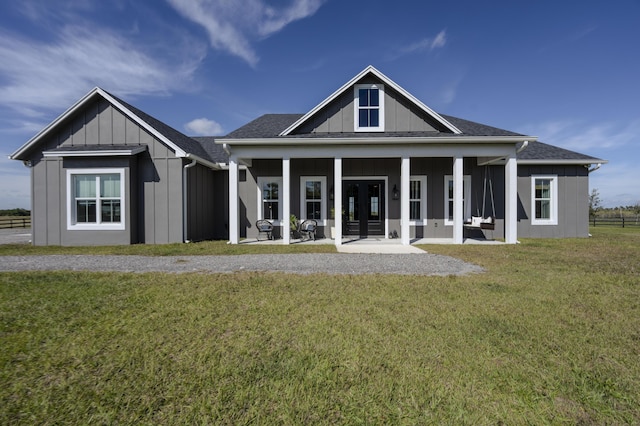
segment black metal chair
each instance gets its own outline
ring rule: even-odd
[[[261,236],[265,236],[269,240],[273,240],[273,224],[267,220],[263,219],[256,222],[256,228],[258,231],[258,238],[257,236],[258,241],[261,241]]]
[[[308,219],[304,221],[299,225],[298,231],[302,237],[303,240],[307,240],[312,239],[314,242],[316,238],[317,221],[313,219]]]

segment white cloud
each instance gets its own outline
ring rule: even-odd
[[[403,55],[426,50],[431,51],[437,48],[443,48],[446,44],[446,30],[441,30],[435,37],[431,38],[426,38],[409,45],[399,50]]]
[[[215,121],[205,118],[198,118],[191,121],[184,126],[190,132],[195,135],[208,136],[215,136],[223,134],[223,130],[221,125]]]
[[[320,8],[324,0],[293,0],[289,7],[277,8],[267,5],[264,0],[236,0],[232,1],[218,0],[165,0],[175,9],[186,18],[204,27],[208,34],[210,43],[213,48],[226,51],[244,60],[252,66],[256,65],[259,59],[250,42],[251,39],[267,37],[279,31],[291,22],[311,16]]]
[[[93,87],[100,86],[121,96],[165,93],[190,79],[202,59],[202,52],[192,51],[176,66],[160,62],[132,45],[128,40],[117,33],[94,27],[69,26],[61,28],[56,38],[49,42],[41,42],[4,32],[0,37],[0,82],[0,103],[25,116],[39,117],[43,110],[58,110],[61,105],[69,105]]]

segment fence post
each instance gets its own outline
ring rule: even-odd
[[[625,218],[626,217],[622,216],[622,226],[624,229],[625,225]]]

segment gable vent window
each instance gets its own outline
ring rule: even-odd
[[[361,84],[355,86],[355,108],[354,115],[355,119],[354,128],[356,132],[373,131],[384,131],[384,87],[379,84]]]

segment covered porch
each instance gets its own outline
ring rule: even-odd
[[[259,197],[262,190],[259,184],[261,161],[269,161],[269,173],[278,180],[278,212],[275,225],[279,228],[280,238],[270,243],[281,244],[297,243],[292,237],[289,218],[292,213],[301,214],[294,202],[300,191],[298,179],[310,164],[321,163],[312,174],[320,174],[324,187],[322,196],[323,224],[334,228],[331,243],[338,247],[354,244],[354,231],[348,225],[353,221],[354,197],[345,193],[352,188],[351,182],[372,182],[379,185],[379,196],[375,197],[380,218],[380,227],[375,238],[387,244],[403,245],[440,243],[457,244],[477,242],[465,236],[465,223],[468,219],[469,204],[474,196],[468,196],[469,188],[465,189],[466,168],[477,174],[479,165],[493,163],[503,172],[503,184],[496,188],[502,203],[500,233],[507,244],[517,243],[517,177],[516,146],[523,138],[509,137],[460,137],[452,144],[452,137],[442,141],[422,138],[403,138],[395,143],[386,139],[383,144],[374,139],[347,138],[337,141],[291,138],[274,145],[259,144],[255,141],[245,140],[226,141],[225,148],[229,155],[229,240],[231,244],[241,243],[241,221],[249,225],[262,214],[261,206],[247,207],[247,185],[254,185]],[[432,236],[416,233],[416,223],[412,218],[415,201],[411,188],[417,173],[431,180],[431,189],[439,195],[444,193],[444,184],[449,183],[452,195],[451,201],[431,206],[428,220],[431,226],[446,228],[446,236]],[[240,189],[240,165],[246,166],[249,183],[243,182]],[[383,168],[367,168],[366,164],[383,161],[392,164]],[[328,210],[341,213],[329,219]],[[429,164],[437,164],[442,170],[434,171]],[[240,218],[241,209],[246,217]],[[353,167],[362,163],[366,166]]]

